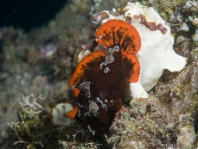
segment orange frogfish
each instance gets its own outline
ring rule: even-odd
[[[85,56],[78,64],[73,74],[68,82],[68,86],[71,87],[75,100],[76,106],[73,110],[65,114],[69,117],[75,118],[81,123],[83,127],[87,128],[93,135],[98,134],[107,134],[109,129],[116,115],[121,109],[124,102],[129,98],[131,99],[130,87],[129,86],[130,83],[139,81],[140,71],[140,65],[138,60],[135,55],[139,50],[141,46],[141,40],[139,35],[136,29],[131,25],[124,21],[120,20],[113,20],[108,21],[99,27],[95,34],[95,39],[98,45],[100,45],[104,48],[98,48],[91,53]]]

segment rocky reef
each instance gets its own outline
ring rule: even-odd
[[[175,0],[171,1],[161,0],[135,0],[146,6],[154,8],[171,28],[171,32],[174,37],[175,44],[173,45],[174,51],[187,59],[187,66],[180,72],[173,72],[165,71],[154,88],[148,92],[149,98],[144,98],[134,99],[126,103],[121,111],[117,115],[111,126],[107,135],[101,136],[94,136],[87,130],[74,120],[69,127],[59,126],[54,127],[50,121],[50,112],[57,103],[72,102],[74,99],[67,85],[69,78],[72,74],[76,65],[76,56],[81,50],[86,48],[94,37],[95,30],[99,27],[97,23],[93,24],[90,20],[92,15],[103,10],[110,10],[114,8],[120,13],[128,1],[124,0],[119,1],[115,0],[106,1],[104,0],[70,0],[68,4],[63,8],[49,24],[37,29],[33,29],[30,33],[25,33],[21,30],[8,27],[0,29],[0,90],[1,94],[0,99],[1,104],[0,109],[0,145],[2,149],[13,148],[27,148],[31,149],[38,148],[61,148],[65,149],[69,148],[73,149],[78,148],[114,148],[147,149],[164,148],[171,149],[175,148],[188,149],[194,149],[198,147],[197,135],[198,131],[198,40],[198,34],[197,30],[198,24],[198,1],[193,1]]]

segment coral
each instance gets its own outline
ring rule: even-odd
[[[192,36],[193,33],[196,33],[196,27],[197,23],[196,18],[198,17],[196,12],[197,8],[197,1],[192,0],[194,1],[186,0],[188,1],[180,0],[175,0],[168,2],[164,0],[154,0],[151,4],[161,15],[166,21],[170,22],[172,27],[172,32],[175,34],[176,38],[175,38],[176,40],[178,36],[186,38],[187,37],[189,38],[190,42],[194,42],[193,41],[197,42],[196,38],[196,34],[195,34]],[[194,43],[195,45],[198,43]],[[160,6],[159,4],[160,2]]]
[[[175,144],[176,140],[177,126],[176,117],[174,117],[169,113],[169,109],[166,108],[158,99],[153,96],[146,99],[138,99],[132,100],[129,107],[125,107],[120,114],[119,118],[116,119],[110,128],[111,136],[109,136],[108,141],[112,146],[112,148],[164,148],[168,145]]]
[[[9,130],[10,135],[11,133],[11,139],[8,143],[10,144],[5,148],[26,148],[30,149],[49,148],[60,148],[58,147],[67,148],[80,148],[84,147],[89,148],[97,148],[101,146],[100,142],[94,140],[89,133],[84,130],[80,125],[73,122],[69,127],[61,126],[53,127],[50,123],[49,115],[51,110],[46,104],[44,108],[39,102],[43,98],[40,96],[36,96],[32,94],[28,96],[24,96],[20,98],[20,102],[21,108],[18,114],[18,120],[15,122],[8,122]],[[59,105],[59,110],[61,109],[60,107],[62,104]],[[56,118],[61,118],[60,115]],[[60,123],[57,125],[63,125]],[[56,108],[58,107],[53,107]]]
[[[177,139],[178,143],[182,145],[183,146],[188,147],[186,148],[191,148],[191,144],[193,144],[195,140],[196,136],[194,131],[193,128],[193,127],[189,128],[182,128],[181,127],[180,132]]]
[[[13,131],[13,136],[16,136],[14,144],[15,145],[19,144],[19,146],[23,144],[28,148],[32,148],[43,147],[46,145],[44,145],[46,140],[43,138],[46,134],[48,137],[49,133],[47,132],[51,129],[45,124],[49,123],[49,118],[48,113],[40,104],[35,101],[43,98],[40,96],[36,96],[36,97],[32,94],[30,95],[25,97],[25,96],[22,97],[20,102],[22,110],[19,114],[19,121],[17,122],[12,122],[8,123],[8,125]]]

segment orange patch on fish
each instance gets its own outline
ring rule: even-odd
[[[138,31],[133,26],[126,22],[125,21],[112,19],[113,20],[110,20],[101,25],[95,34],[95,37],[98,43],[104,46],[108,49],[108,48],[113,47],[117,45],[120,46],[123,55],[133,53],[133,54],[137,53],[140,49],[141,45],[141,40]]]
[[[97,50],[99,51],[94,51],[94,52],[84,57],[78,64],[73,74],[70,78],[68,84],[69,87],[73,87],[71,86],[76,85],[74,86],[79,85],[85,76],[84,77],[84,72],[88,69],[89,69],[88,65],[86,64],[89,62],[99,61],[101,56],[104,57],[107,55],[102,51]]]
[[[73,91],[73,93],[74,97],[78,97],[79,93],[80,95],[80,90],[78,88],[74,88]]]
[[[76,106],[73,110],[66,113],[66,116],[72,119],[74,119],[76,116],[78,111],[78,107]]]

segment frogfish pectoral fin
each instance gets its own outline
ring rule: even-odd
[[[66,116],[72,119],[74,119],[77,115],[78,111],[78,107],[76,106],[74,109],[66,113]]]
[[[74,97],[78,97],[80,93],[80,89],[76,88],[75,89],[74,87],[73,92]]]

